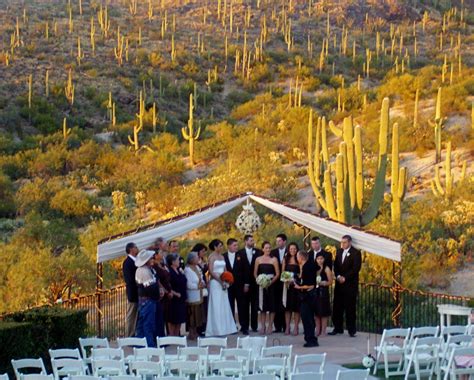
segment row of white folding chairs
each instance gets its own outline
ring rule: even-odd
[[[445,351],[447,344],[449,348],[448,340],[452,337],[470,332],[470,326],[453,326],[445,327],[440,331],[439,327],[425,326],[427,327],[386,329],[383,332],[381,341],[379,345],[375,347],[376,357],[376,363],[374,367],[374,375],[380,366],[380,360],[383,355],[385,373],[385,377],[400,375],[405,375],[405,364],[408,362],[404,359],[409,356],[412,351],[416,339],[426,337],[439,338],[441,352]],[[397,362],[389,362],[389,356],[398,356]]]
[[[202,376],[207,375],[209,370],[213,372],[226,371],[246,375],[252,372],[267,372],[278,373],[282,376],[290,375],[292,346],[277,346],[262,349],[262,356],[251,361],[251,351],[246,349],[221,349],[218,360],[208,361],[208,347],[179,347],[175,360],[168,359],[163,348],[134,348],[134,353],[125,360],[123,350],[119,348],[100,348],[92,349],[90,359],[93,375],[123,375],[127,373],[139,375],[151,374],[158,376],[177,370],[183,372],[198,373]],[[72,375],[86,375],[88,370],[82,359],[77,359],[77,350],[50,350],[52,367],[55,379]],[[301,372],[307,366],[316,367],[318,372],[323,372],[326,354],[310,354],[308,355],[296,355],[292,368],[292,372]],[[11,361],[18,380],[20,380],[21,369],[31,369],[35,368],[42,374],[47,374],[42,359],[23,359]]]

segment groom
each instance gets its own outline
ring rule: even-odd
[[[238,252],[238,243],[236,239],[230,238],[227,242],[227,252],[223,254],[226,264],[226,270],[232,273],[234,278],[234,284],[228,288],[228,295],[232,313],[235,319],[235,304],[237,301],[237,306],[239,321],[241,327],[241,331],[244,335],[248,335],[249,325],[249,303],[248,299],[250,287],[250,266],[246,257],[242,254]]]

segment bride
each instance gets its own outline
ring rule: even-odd
[[[215,239],[209,243],[210,250],[214,252],[209,256],[209,272],[210,276],[208,310],[207,322],[205,336],[223,336],[236,333],[237,329],[231,309],[227,291],[223,289],[223,284],[220,278],[221,274],[226,270],[226,265],[224,257],[222,253],[224,245],[222,241]]]

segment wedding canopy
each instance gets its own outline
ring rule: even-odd
[[[125,247],[127,243],[134,242],[141,249],[148,247],[159,237],[171,239],[189,232],[206,224],[228,212],[249,199],[260,204],[294,222],[333,239],[339,240],[345,235],[351,235],[352,243],[356,248],[399,262],[401,258],[401,246],[399,242],[359,228],[318,216],[309,212],[251,193],[247,193],[223,201],[179,216],[158,222],[136,229],[102,239],[99,243],[97,249],[97,264],[125,255]]]

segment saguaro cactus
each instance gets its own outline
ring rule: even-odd
[[[65,117],[63,120],[63,126],[62,130],[63,134],[63,138],[65,141],[70,134],[71,132],[71,129],[67,127],[67,120]]]
[[[65,90],[64,88],[66,98],[71,106],[73,105],[74,101],[75,86],[74,86],[72,78],[72,71],[73,70],[69,69],[68,76],[67,85],[66,83]]]
[[[435,167],[435,176],[433,180],[431,180],[431,187],[433,192],[435,196],[448,198],[452,195],[454,186],[454,175],[452,174],[451,159],[451,142],[446,143],[445,171],[445,184],[444,189],[441,181],[440,168],[437,164]],[[466,159],[462,163],[462,167],[460,179],[462,182],[465,178],[467,164]]]
[[[138,136],[141,131],[143,128],[143,122],[145,110],[145,104],[143,99],[143,95],[142,91],[140,91],[139,100],[139,111],[136,115],[137,121],[134,125],[133,128],[133,139],[132,139],[129,134],[128,139],[130,144],[131,144],[135,151],[137,151],[140,149],[139,140]]]
[[[199,126],[197,131],[198,132],[194,133],[194,122],[193,113],[194,109],[193,94],[190,94],[189,103],[189,116],[188,123],[187,127],[183,127],[181,131],[184,139],[188,141],[189,145],[189,154],[191,166],[195,164],[194,159],[194,142],[200,137],[201,127]]]
[[[376,177],[371,200],[366,210],[362,211],[364,197],[363,190],[364,186],[361,130],[359,126],[353,127],[352,117],[345,118],[342,130],[332,125],[332,127],[343,139],[339,147],[339,153],[336,158],[336,198],[334,195],[327,143],[326,128],[326,122],[324,118],[318,120],[317,126],[315,147],[313,150],[313,116],[311,110],[308,127],[308,172],[313,191],[322,208],[326,210],[330,218],[347,223],[362,225],[366,225],[376,217],[383,199],[387,161],[387,146],[389,118],[389,101],[386,97],[382,103],[381,117],[379,137],[379,153]]]
[[[408,175],[406,167],[400,168],[399,161],[399,128],[397,123],[394,123],[392,131],[392,149],[391,186],[391,192],[390,196],[391,208],[391,215],[392,223],[396,224],[400,223],[401,217],[401,202],[403,201],[406,191],[407,181]]]
[[[436,154],[435,155],[435,159],[436,163],[439,163],[441,159],[441,133],[444,120],[442,116],[441,110],[441,106],[442,88],[439,86],[438,90],[436,102],[436,106],[434,123],[432,123],[434,129],[435,147]]]

